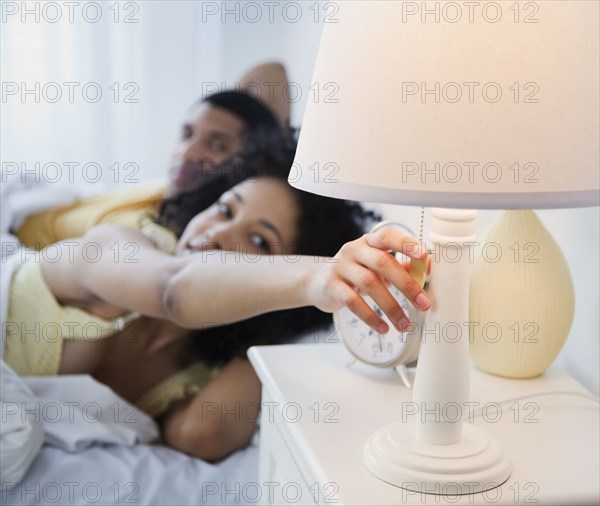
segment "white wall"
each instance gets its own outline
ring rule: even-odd
[[[181,122],[189,106],[199,98],[208,86],[233,85],[244,72],[255,64],[270,60],[279,60],[287,66],[290,81],[296,83],[303,97],[293,105],[292,121],[298,124],[306,100],[322,24],[315,22],[315,2],[302,2],[299,12],[291,2],[280,2],[280,7],[271,11],[263,2],[254,2],[261,10],[250,10],[245,2],[151,1],[152,2],[120,2],[119,22],[115,22],[114,2],[101,2],[100,19],[96,22],[85,21],[96,17],[96,9],[73,8],[73,23],[64,2],[51,2],[62,7],[60,21],[52,22],[59,11],[44,7],[42,2],[30,2],[29,8],[37,10],[23,16],[22,2],[2,2],[2,51],[1,68],[3,81],[18,86],[17,96],[5,93],[2,98],[2,161],[25,163],[28,169],[38,163],[92,162],[100,164],[104,182],[115,182],[115,172],[107,169],[114,163],[135,162],[139,167],[138,179],[145,180],[165,174]],[[99,102],[91,103],[83,99],[81,89],[88,83],[98,83],[103,94]],[[53,104],[44,100],[44,87],[51,101],[55,97],[53,82],[58,83],[64,96]],[[69,103],[68,88],[63,82],[78,82],[73,103]],[[22,83],[32,90],[37,81],[41,93],[21,96]],[[120,98],[115,104],[113,85],[120,82]],[[136,103],[124,103],[125,94],[134,92]],[[48,179],[54,179],[54,173],[47,167]],[[127,169],[122,176],[133,174]],[[91,171],[87,180],[95,178]],[[69,168],[63,167],[65,177]]]
[[[22,22],[22,12],[11,14],[13,8],[22,8],[23,2],[2,2],[2,83],[22,84],[78,82],[80,86],[72,104],[65,98],[55,103],[35,102],[35,96],[3,95],[1,125],[2,162],[25,163],[28,168],[53,162],[63,167],[63,179],[69,175],[64,162],[97,163],[102,170],[102,181],[114,184],[115,172],[107,169],[116,162],[120,163],[119,184],[134,172],[123,170],[124,163],[133,162],[140,167],[133,179],[148,180],[165,174],[182,118],[190,104],[199,97],[206,86],[215,83],[233,84],[243,72],[256,63],[275,59],[285,63],[290,78],[302,91],[302,98],[293,106],[292,123],[300,124],[305,103],[311,98],[309,88],[324,16],[333,14],[323,2],[298,2],[299,12],[293,2],[281,1],[272,11],[262,2],[253,2],[261,8],[260,12],[240,2],[149,1],[145,2],[120,2],[119,22],[115,22],[114,2],[101,2],[101,19],[94,23],[85,21],[81,8],[76,8],[71,23],[64,2],[61,20],[53,24],[56,12],[44,11],[40,2],[28,2],[31,9],[38,5],[39,19],[29,13]],[[599,287],[598,209],[540,212],[542,220],[561,246],[571,267],[577,295],[575,318],[569,339],[558,361],[591,390],[598,393]],[[81,98],[81,86],[90,82],[99,83],[103,92],[102,100],[90,104]],[[390,213],[416,229],[418,222],[418,209],[398,208]],[[138,103],[123,103],[124,83],[132,83],[140,88],[134,97]],[[479,233],[484,230],[494,213],[483,212],[479,220]],[[111,84],[121,83],[120,103],[114,103]],[[97,14],[91,9],[86,14],[92,20]],[[138,23],[123,23],[126,15]],[[75,179],[80,182],[83,178],[80,172]]]

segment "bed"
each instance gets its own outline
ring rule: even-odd
[[[43,504],[72,505],[85,504],[117,505],[126,504],[159,505],[233,504],[257,504],[256,493],[262,489],[257,483],[258,441],[256,435],[254,441],[246,448],[236,452],[221,462],[213,465],[158,444],[139,444],[132,447],[118,446],[95,446],[72,454],[60,448],[44,445],[22,482],[9,489],[2,490],[1,504],[6,505]]]
[[[192,457],[160,444],[158,427],[153,419],[118,396],[109,388],[87,375],[70,375],[46,377],[19,377],[2,361],[0,400],[2,423],[0,427],[0,460],[3,484],[0,503],[4,505],[43,504],[141,504],[148,505],[229,504],[256,504],[263,489],[257,482],[259,431],[255,433],[249,445],[215,464]]]

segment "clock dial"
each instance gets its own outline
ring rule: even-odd
[[[390,292],[396,299],[412,323],[411,327],[408,331],[403,333],[396,330],[394,326],[387,317],[369,296],[364,297],[365,302],[388,324],[390,331],[384,335],[380,334],[371,328],[347,308],[340,309],[334,316],[334,320],[339,331],[342,335],[344,342],[351,353],[364,362],[381,367],[391,367],[403,363],[408,365],[415,362],[418,356],[418,351],[420,343],[420,323],[419,314],[398,289],[391,287]]]
[[[377,333],[347,308],[345,306],[334,314],[334,322],[347,348],[358,359],[369,364],[381,367],[391,367],[412,365],[416,363],[419,352],[424,319],[424,314],[416,310],[400,290],[390,285],[389,290],[402,308],[411,323],[407,332],[398,332],[389,319],[370,297],[364,296],[365,302],[388,324],[389,332],[384,335]],[[426,276],[426,262],[416,261],[411,261],[410,272],[420,283],[427,291]],[[401,223],[385,221],[373,227],[372,232],[384,227],[394,227],[414,237],[414,233]],[[390,251],[400,263],[409,258],[398,252]],[[403,378],[404,383],[408,386],[408,378]],[[406,370],[404,366],[404,375]]]

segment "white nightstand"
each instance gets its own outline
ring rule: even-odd
[[[487,409],[486,416],[475,417],[474,423],[493,434],[510,455],[513,471],[507,482],[500,487],[482,494],[448,497],[407,491],[385,483],[371,474],[362,463],[363,445],[369,436],[384,425],[402,419],[403,403],[411,400],[412,392],[403,387],[395,371],[372,368],[354,361],[341,343],[331,344],[306,344],[252,347],[248,355],[263,385],[262,411],[260,430],[260,484],[267,493],[262,493],[261,504],[329,504],[362,505],[437,504],[598,504],[600,497],[599,404],[581,397],[569,395],[540,396],[505,405],[500,412],[495,403],[534,392],[561,391],[588,393],[580,384],[562,370],[553,367],[542,377],[529,380],[509,380],[488,375],[474,368],[471,372],[471,401]]]

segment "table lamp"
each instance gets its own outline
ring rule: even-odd
[[[510,460],[499,443],[486,432],[453,416],[468,400],[469,379],[468,332],[469,245],[475,242],[476,209],[536,209],[598,206],[599,202],[599,1],[549,1],[527,2],[442,2],[356,1],[340,3],[336,23],[325,23],[312,83],[337,83],[335,100],[312,101],[306,107],[294,168],[288,181],[296,188],[327,196],[373,202],[433,207],[430,239],[434,250],[430,279],[431,306],[425,326],[438,332],[423,337],[412,398],[420,412],[408,423],[397,422],[382,428],[366,442],[363,458],[369,470],[384,481],[408,489],[419,483],[425,492],[438,492],[451,483],[459,493],[479,492],[500,485],[510,476]]]

